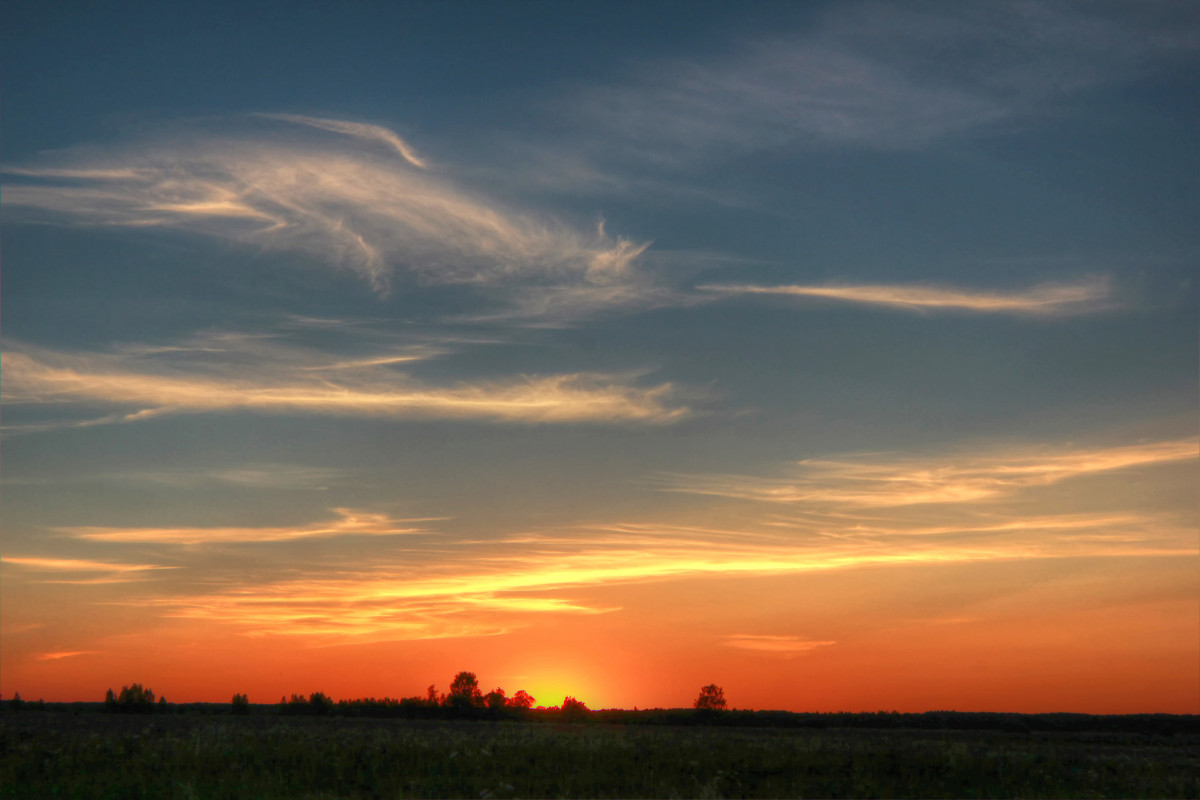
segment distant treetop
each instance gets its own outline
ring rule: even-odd
[[[701,710],[724,710],[726,707],[726,701],[724,696],[722,687],[712,684],[701,687],[700,693],[694,704],[695,708]]]

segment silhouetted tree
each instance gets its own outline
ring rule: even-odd
[[[700,693],[694,704],[695,709],[710,711],[723,710],[727,707],[722,688],[714,684],[710,684],[701,688]]]
[[[518,690],[513,696],[506,701],[506,705],[511,708],[522,709],[530,709],[536,700],[524,690]]]
[[[154,692],[147,687],[142,687],[138,682],[131,685],[123,687],[118,698],[118,703],[125,704],[152,704],[156,698]]]
[[[484,696],[484,701],[488,709],[495,711],[505,708],[506,704],[506,698],[504,690],[498,687]]]
[[[295,693],[291,693],[290,697],[281,697],[280,706],[280,712],[286,714],[304,714],[309,712],[308,700],[303,696]]]
[[[242,715],[247,715],[250,711],[248,698],[246,694],[234,693],[232,700],[232,713]]]
[[[11,710],[15,712],[20,710],[23,704],[23,702],[18,692],[14,692],[13,698],[11,699],[9,704]]]
[[[310,694],[309,702],[310,713],[321,715],[326,715],[332,712],[334,704],[332,700],[323,693],[318,691]]]
[[[436,689],[436,685],[432,684],[428,688],[425,700],[428,706],[441,706],[445,701],[445,695],[439,694]]]
[[[472,672],[462,671],[456,675],[450,686],[450,691],[446,698],[446,703],[456,708],[474,708],[482,705],[482,699],[476,675]]]
[[[155,695],[153,691],[136,683],[128,686],[124,686],[119,694],[115,694],[111,688],[106,692],[105,710],[114,711],[144,713],[148,713],[154,710]]]

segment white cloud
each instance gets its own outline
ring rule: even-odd
[[[289,114],[263,114],[256,115],[265,118],[274,119],[331,131],[369,141],[381,142],[392,148],[413,166],[424,169],[427,165],[424,160],[417,156],[411,147],[391,130],[377,125]]]
[[[59,156],[44,165],[6,168],[7,173],[31,179],[28,183],[6,186],[2,201],[10,214],[16,208],[91,225],[168,228],[199,233],[265,250],[304,253],[325,264],[356,271],[379,292],[388,292],[395,272],[407,273],[421,283],[506,285],[553,283],[600,285],[626,280],[647,245],[608,235],[601,226],[585,232],[547,217],[512,209],[463,189],[445,176],[420,168],[422,163],[395,134],[377,126],[278,114],[277,118],[348,135],[347,143],[286,141],[261,133],[165,141],[127,149],[94,150]],[[361,148],[364,141],[384,141],[401,152],[403,160],[380,158]]]

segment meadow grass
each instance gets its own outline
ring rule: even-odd
[[[1195,736],[831,729],[827,730],[603,725],[591,723],[465,722],[256,716],[142,716],[24,713],[0,717],[0,796],[7,798],[198,798],[623,797],[1200,797],[1200,753]]]

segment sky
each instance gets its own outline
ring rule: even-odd
[[[594,707],[690,707],[703,684],[720,684],[731,707],[812,711],[1200,712],[1200,534],[1198,524],[1200,6],[1185,3],[217,2],[71,4],[10,0],[1,12],[3,289],[0,298],[3,530],[0,551],[0,694],[89,701],[136,680],[172,701],[263,701],[320,690],[336,698],[422,695],[470,669],[484,689],[526,690],[547,707],[571,695]]]

